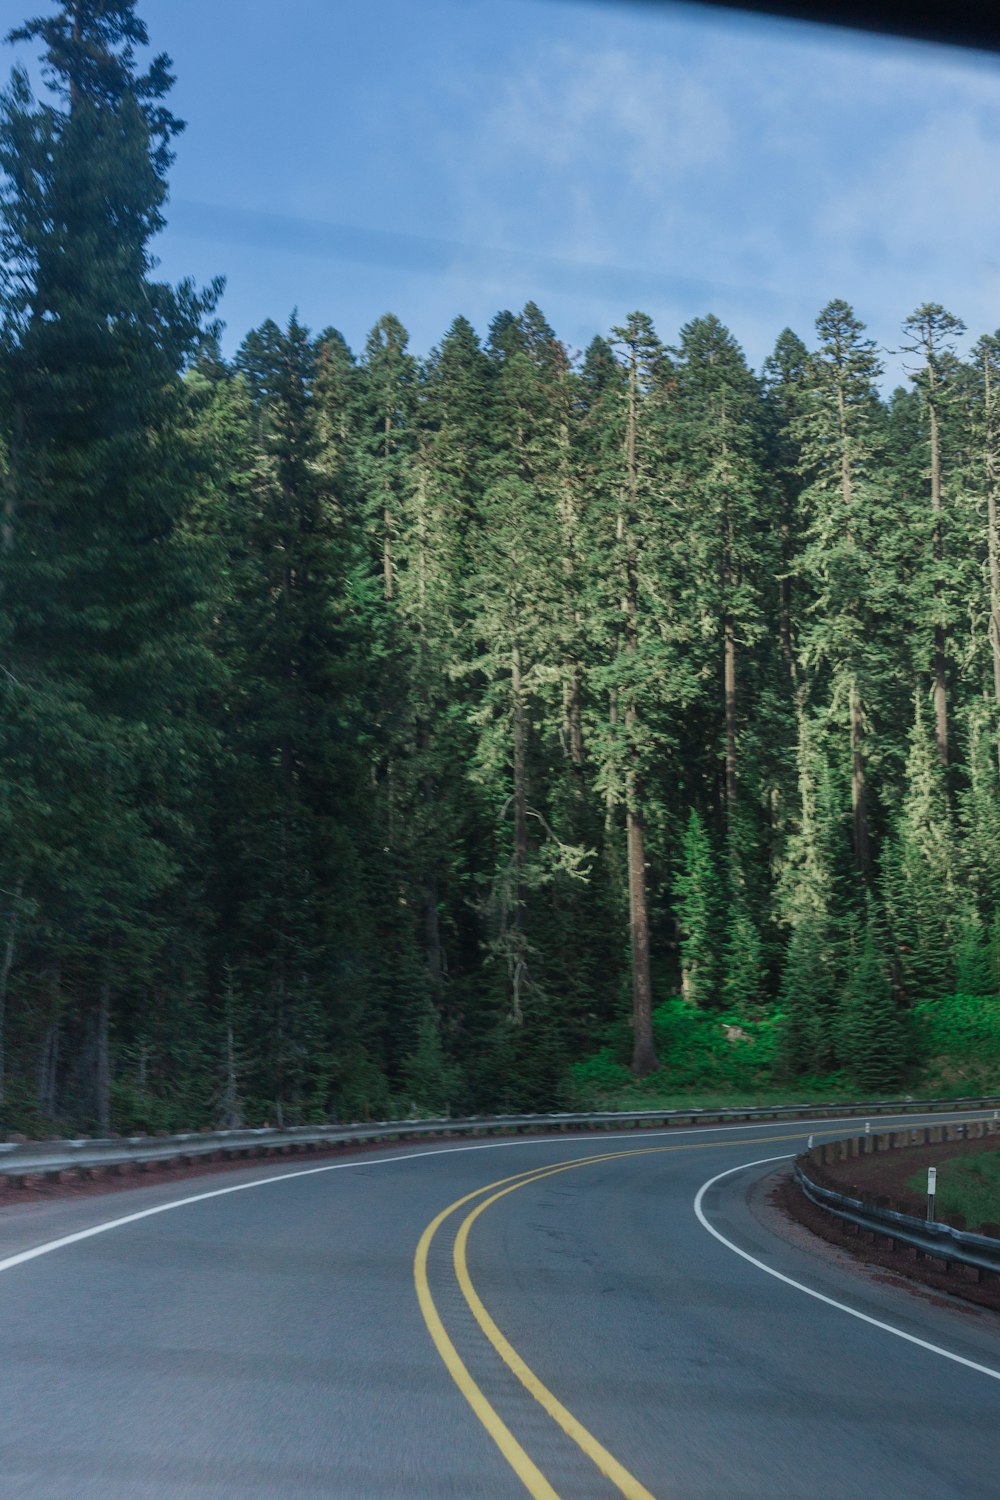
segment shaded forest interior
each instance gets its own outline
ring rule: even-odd
[[[884,399],[878,351],[845,301],[826,306],[808,345],[787,329],[758,375],[716,317],[695,318],[668,346],[639,311],[573,357],[534,304],[496,316],[483,343],[460,316],[426,359],[415,358],[397,318],[381,317],[357,357],[337,332],[265,322],[225,361],[213,317],[222,289],[158,284],[149,244],[162,225],[173,136],[168,60],[136,61],[148,41],[133,0],[69,0],[13,35],[41,51],[48,92],[39,100],[17,67],[0,105],[0,458],[3,508],[0,532],[0,1128],[133,1130],[437,1111],[551,1108],[628,1087],[788,1086],[825,1079],[873,1092],[932,1077],[941,1088],[1000,1056],[1000,531],[1000,334],[959,355],[960,320],[930,303],[904,322],[910,382]]]

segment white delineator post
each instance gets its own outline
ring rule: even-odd
[[[927,1222],[933,1222],[935,1217],[936,1180],[937,1172],[936,1167],[930,1166],[928,1170],[927,1193]]]

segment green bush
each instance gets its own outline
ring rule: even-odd
[[[658,1054],[662,1062],[661,1081],[668,1086],[683,1088],[725,1085],[743,1089],[770,1082],[778,1052],[782,1023],[781,1012],[774,1012],[766,1018],[751,1020],[739,1015],[698,1010],[679,998],[672,998],[656,1008],[653,1017],[654,1033]]]
[[[756,1021],[739,1015],[700,1010],[677,996],[660,1004],[653,1012],[654,1036],[662,1067],[645,1081],[640,1092],[660,1094],[697,1089],[720,1089],[749,1092],[771,1084],[779,1051],[783,1020],[779,1011]],[[635,1091],[637,1085],[627,1065],[629,1030],[625,1027],[593,1056],[574,1064],[570,1070],[569,1097],[579,1103],[606,1100],[624,1090]]]
[[[944,1094],[969,1090],[993,1092],[1000,1088],[1000,996],[953,994],[919,1003],[914,1010],[914,1031],[920,1060],[924,1068],[926,1086]]]
[[[613,1047],[605,1045],[594,1055],[576,1063],[570,1068],[570,1084],[567,1103],[583,1106],[624,1089],[632,1088],[637,1083],[628,1066],[617,1058]]]

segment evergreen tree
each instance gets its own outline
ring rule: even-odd
[[[882,886],[887,925],[894,944],[900,992],[910,1002],[945,994],[954,980],[954,959],[962,918],[969,911],[961,886],[961,869],[938,741],[935,754],[925,725],[921,696],[916,695],[906,774],[906,791],[893,836],[885,842],[882,858]]]
[[[241,353],[240,365],[257,360],[256,403],[233,391],[236,422],[242,421],[252,464],[226,498],[232,599],[220,646],[230,654],[234,676],[225,719],[232,762],[221,797],[225,806],[225,867],[219,876],[226,902],[220,969],[235,970],[243,989],[256,997],[257,1024],[243,1044],[253,1095],[270,1119],[303,1118],[322,1109],[345,1087],[344,1058],[378,1040],[368,1029],[358,982],[373,960],[358,857],[370,837],[361,790],[360,696],[365,684],[357,662],[350,597],[352,557],[340,500],[323,468],[315,387],[315,351],[304,328],[293,317],[284,335],[269,327]]]
[[[657,566],[666,551],[666,536],[652,532],[655,500],[662,482],[662,444],[658,442],[657,418],[660,414],[666,355],[648,317],[636,311],[615,333],[624,354],[626,381],[616,424],[621,443],[601,511],[595,516],[611,566],[605,578],[607,607],[601,644],[611,659],[604,674],[612,693],[612,715],[599,784],[624,808],[632,989],[633,1071],[640,1078],[658,1066],[652,1027],[652,983],[647,852],[650,771],[657,744],[657,713],[663,685],[659,670],[666,665],[663,634],[656,625],[671,619],[676,607],[669,578]]]
[[[681,994],[691,1003],[703,1008],[711,1008],[718,1001],[718,975],[725,902],[710,841],[702,818],[696,808],[691,808],[681,852],[681,869],[674,882],[675,907],[681,931]]]
[[[540,972],[533,933],[541,924],[542,903],[557,878],[583,878],[586,869],[587,851],[560,835],[550,793],[551,744],[546,731],[562,707],[553,705],[551,687],[560,685],[561,583],[559,514],[565,458],[561,445],[559,380],[565,369],[565,354],[532,303],[515,321],[499,320],[493,330],[495,438],[481,505],[481,522],[469,600],[481,697],[471,716],[479,731],[475,760],[477,778],[490,792],[498,813],[495,836],[496,862],[483,909],[491,954],[507,974],[510,1018],[517,1027],[525,1020],[525,995],[541,1006]]]
[[[870,899],[864,926],[856,935],[854,957],[838,1017],[838,1053],[852,1080],[864,1093],[879,1092],[899,1085],[908,1059],[904,1028],[895,1006],[877,910]]]
[[[925,303],[904,321],[904,333],[912,340],[903,348],[921,360],[913,375],[925,421],[927,465],[924,472],[929,491],[930,513],[930,546],[924,560],[920,606],[921,619],[932,635],[932,669],[936,741],[939,757],[947,764],[949,756],[947,635],[955,620],[952,568],[946,558],[946,534],[949,528],[945,513],[945,496],[948,441],[958,387],[954,340],[966,330],[964,324],[938,304]]]
[[[969,426],[969,471],[966,481],[974,499],[977,535],[971,548],[972,556],[985,562],[979,575],[986,586],[976,590],[978,580],[974,573],[969,590],[963,589],[963,594],[979,592],[981,604],[972,612],[976,636],[989,646],[989,668],[986,674],[993,701],[996,732],[1000,736],[1000,529],[997,488],[1000,477],[1000,333],[982,336],[972,351],[973,382]]]
[[[840,957],[840,916],[837,898],[837,858],[834,799],[818,726],[799,708],[797,759],[799,794],[799,817],[789,841],[788,855],[777,894],[779,914],[790,935],[784,957],[779,998],[784,1017],[782,1048],[784,1063],[789,1072],[820,1072],[833,1061],[832,1016],[842,975]]]
[[[20,827],[15,856],[2,881],[39,910],[47,965],[82,1024],[79,1097],[102,1130],[110,1128],[113,1010],[141,1004],[161,943],[153,906],[176,873],[184,837],[183,812],[204,738],[190,716],[210,672],[197,615],[207,560],[179,524],[198,481],[192,466],[181,367],[196,349],[219,286],[199,295],[186,283],[176,290],[151,280],[150,241],[161,227],[172,140],[181,127],[164,104],[172,81],[166,57],[155,57],[146,73],[138,72],[135,54],[148,40],[131,0],[67,0],[52,18],[30,21],[9,39],[41,43],[48,96],[36,103],[25,70],[17,68],[0,105],[0,237],[6,268],[2,313],[7,426],[1,586],[6,617],[3,754],[8,769],[7,813]]]
[[[132,0],[64,0],[11,35],[42,52],[42,98],[19,67],[0,101],[0,1098],[4,1124],[152,1130],[411,1110],[550,1108],[562,1098],[569,1065],[605,1038],[627,1046],[638,1078],[657,1068],[655,1001],[680,989],[691,1026],[718,1027],[695,1009],[777,1020],[788,1078],[840,1069],[866,1092],[898,1085],[910,1060],[910,1010],[921,1001],[1000,993],[1000,529],[997,518],[999,334],[981,338],[968,365],[956,358],[960,322],[930,302],[905,322],[913,385],[882,401],[877,351],[845,301],[822,309],[815,352],[785,329],[758,380],[718,318],[693,319],[669,351],[641,312],[572,358],[535,304],[496,316],[484,347],[462,317],[421,361],[397,318],[381,317],[357,361],[339,332],[264,321],[228,365],[210,317],[218,291],[157,283],[149,246],[161,227],[174,137],[168,59],[139,64],[147,37]]]
[[[764,443],[767,456],[766,475],[775,496],[780,517],[780,537],[777,578],[779,589],[779,624],[781,661],[790,686],[795,687],[797,677],[797,643],[794,630],[800,612],[793,594],[793,564],[804,543],[801,493],[804,487],[803,462],[804,416],[808,400],[809,356],[805,343],[788,328],[779,335],[773,352],[764,363],[762,374]]]
[[[798,565],[810,599],[810,612],[799,628],[803,662],[818,681],[812,688],[812,697],[826,700],[833,721],[846,724],[849,742],[853,841],[856,866],[866,881],[871,867],[870,795],[866,738],[883,658],[875,632],[892,583],[876,571],[884,519],[880,502],[879,467],[880,408],[876,382],[881,372],[874,345],[846,302],[830,303],[816,322],[822,345],[810,362],[806,398],[797,423],[802,445],[801,461],[809,482],[801,498],[808,517],[807,540]]]

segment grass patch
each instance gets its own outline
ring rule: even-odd
[[[636,1085],[589,1093],[585,1099],[575,1096],[574,1107],[581,1109],[623,1111],[678,1109],[734,1109],[804,1104],[819,1105],[850,1103],[859,1091],[841,1080],[829,1085],[809,1083],[751,1089],[677,1089]],[[895,1097],[901,1104],[908,1103],[913,1096],[883,1095],[889,1101]]]
[[[938,1218],[958,1214],[964,1216],[966,1227],[973,1232],[1000,1223],[1000,1149],[973,1155],[959,1155],[939,1163],[937,1175],[936,1212]],[[926,1193],[927,1173],[923,1168],[907,1180],[907,1188],[918,1196]]]

